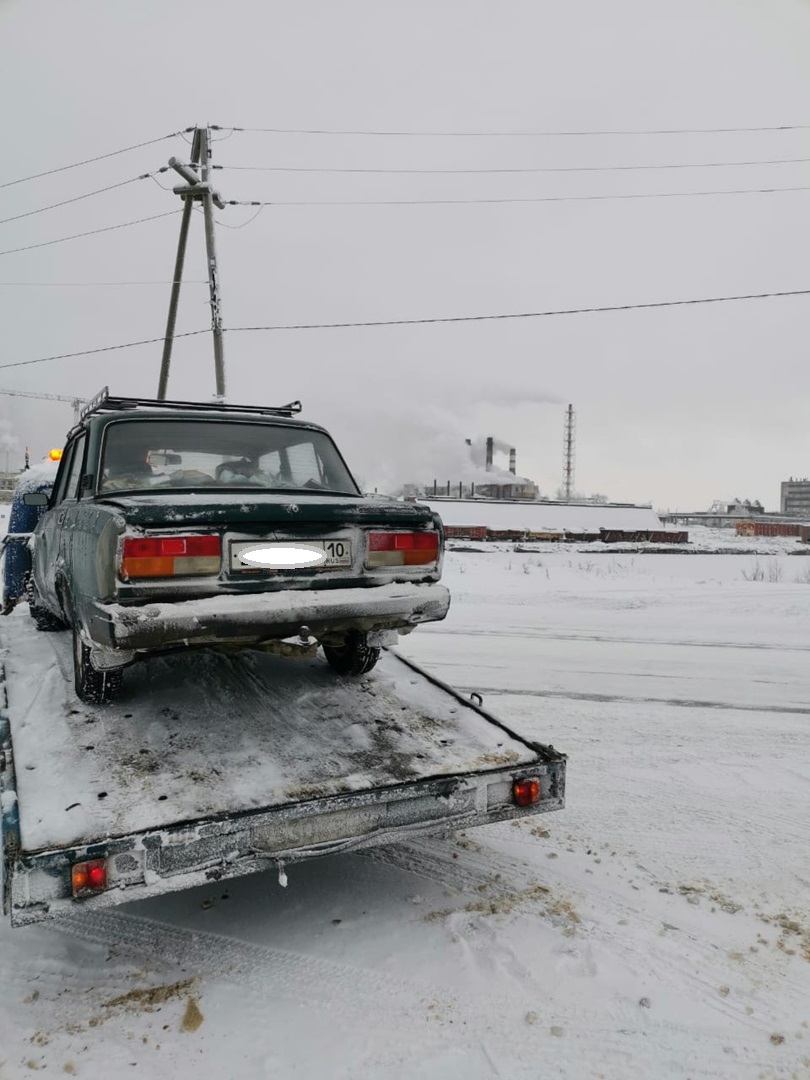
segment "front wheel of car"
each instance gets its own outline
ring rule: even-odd
[[[83,642],[79,628],[73,627],[73,647],[75,690],[80,700],[92,704],[102,705],[113,701],[120,692],[123,680],[123,672],[121,668],[106,670],[99,670],[93,667],[91,659],[91,649]]]
[[[370,671],[378,662],[381,652],[381,648],[368,645],[366,635],[355,631],[348,635],[343,645],[339,646],[323,646],[325,657],[330,666],[339,674],[351,676],[360,676]]]

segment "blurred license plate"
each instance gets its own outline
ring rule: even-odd
[[[239,555],[252,549],[282,549],[297,545],[325,552],[327,559],[311,569],[342,567],[350,567],[352,563],[352,546],[350,541],[342,540],[328,540],[318,541],[308,540],[267,542],[261,540],[231,543],[230,550],[231,571],[257,571],[262,567],[252,566],[242,561]]]

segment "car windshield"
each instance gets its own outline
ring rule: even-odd
[[[100,492],[195,490],[199,488],[316,492],[358,495],[359,491],[329,436],[321,432],[280,424],[235,421],[170,419],[150,420],[138,419],[111,422],[105,431],[99,487]]]

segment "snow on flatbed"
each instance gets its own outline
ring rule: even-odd
[[[415,672],[393,653],[385,653],[375,671],[359,680],[341,679],[321,660],[286,660],[254,652],[225,655],[201,650],[154,659],[128,669],[121,698],[114,706],[85,706],[74,696],[69,634],[37,634],[23,604],[3,627],[10,716],[16,765],[22,847],[29,852],[74,845],[237,812],[450,774],[483,771],[534,761],[535,752]]]

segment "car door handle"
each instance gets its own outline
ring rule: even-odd
[[[57,524],[62,525],[65,519],[66,515],[64,511],[57,514]]]

